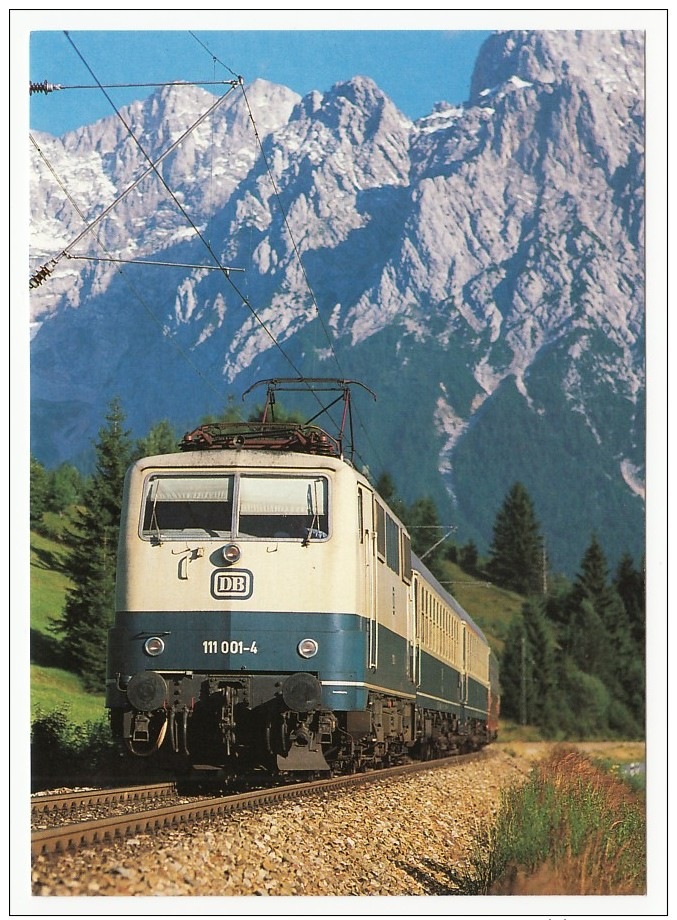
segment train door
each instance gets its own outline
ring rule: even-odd
[[[466,706],[468,702],[468,693],[469,689],[468,674],[470,651],[469,646],[469,638],[466,621],[461,621],[462,649],[462,667],[460,677],[460,695],[461,720],[464,721],[466,713]]]
[[[418,619],[417,615],[418,603],[418,592],[419,588],[418,577],[414,572],[409,589],[408,598],[407,633],[407,659],[408,675],[416,687],[420,686],[420,651]]]
[[[377,555],[373,493],[359,486],[358,491],[358,509],[360,540],[361,564],[364,598],[364,612],[368,622],[368,667],[376,669],[378,665],[378,615],[377,592]]]

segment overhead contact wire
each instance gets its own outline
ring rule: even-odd
[[[252,123],[255,135],[264,164],[287,232],[304,279],[326,339],[341,377],[345,376],[330,334],[322,315],[310,281],[308,277],[284,207],[256,125],[252,110],[243,84],[241,84],[242,93],[247,107],[249,117]],[[359,424],[376,457],[379,458],[379,452],[373,443],[356,407],[355,412]],[[359,452],[355,451],[364,464],[364,459],[360,456]]]
[[[65,32],[66,37],[81,60],[101,90],[132,139],[144,157],[150,164],[149,169],[138,179],[136,185],[149,172],[153,171],[172,199],[181,213],[192,228],[237,294],[275,346],[277,347],[293,369],[300,375],[300,372],[248,300],[239,290],[230,277],[229,271],[221,262],[209,243],[200,231],[157,169],[157,164],[153,162],[141,144],[138,140],[110,97],[73,41],[68,32]],[[163,154],[163,158],[182,141],[185,136],[196,128],[226,97],[238,84],[234,84],[229,91],[216,102],[171,148]],[[111,205],[111,209],[119,200],[118,199]],[[239,77],[237,82],[241,83],[243,78]],[[67,254],[65,249],[62,255]],[[77,239],[82,238],[83,234]]]
[[[143,88],[173,86],[192,86],[225,85],[232,81],[219,81],[215,80],[207,81],[174,81],[139,83],[85,84],[75,85],[53,84],[45,80],[41,83],[29,82],[29,95],[36,93],[47,94],[51,92],[72,89],[78,90],[87,89],[114,88]]]
[[[221,392],[212,384],[177,341],[168,334],[161,321],[128,278],[121,268],[116,268],[117,272],[129,289],[131,293],[139,302],[152,320],[158,325],[164,339],[170,342],[184,360],[216,395],[220,396]],[[31,141],[38,153],[72,206],[85,223],[87,221],[87,217],[70,194],[63,182],[32,135],[29,135]],[[115,262],[119,261],[110,252],[102,241],[98,239],[99,244],[109,257],[108,261]]]
[[[235,87],[233,85],[230,90],[216,101],[207,111],[168,148],[160,156],[154,164],[141,146],[131,130],[118,111],[108,94],[103,92],[128,132],[151,165],[103,211],[66,247],[60,253],[47,263],[50,266],[55,267],[60,260],[105,218],[125,198],[153,171],[157,175],[176,201],[175,197],[158,171],[157,166],[185,140],[225,99]],[[186,217],[185,212],[178,202],[177,203]],[[38,286],[33,284],[31,278],[31,287]],[[188,219],[194,228],[193,222]]]
[[[279,196],[276,188],[264,153],[256,124],[244,90],[244,81],[242,76],[238,75],[224,62],[219,59],[204,42],[200,39],[191,31],[188,32],[206,52],[211,56],[213,61],[217,62],[223,66],[228,72],[237,77],[238,83],[242,89],[243,94],[256,139],[262,154],[266,168],[278,200],[279,205],[285,221],[296,254],[298,259],[298,254],[290,228],[286,220],[286,216],[279,200]],[[286,359],[292,368],[300,378],[304,377],[301,371],[288,356],[274,338],[259,318],[259,321],[265,330],[271,337]],[[230,284],[231,284],[248,308],[254,312],[245,295],[237,289],[232,279],[228,278]],[[301,262],[301,268],[312,297],[319,317],[319,310]],[[314,397],[320,406],[324,408],[322,403],[318,396],[308,384],[308,390]],[[332,350],[331,341],[329,343]]]

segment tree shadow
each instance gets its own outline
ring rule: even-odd
[[[448,895],[462,896],[472,894],[479,894],[473,888],[471,880],[448,866],[431,859],[423,858],[419,866],[409,865],[401,861],[397,861],[397,866],[408,874],[424,888],[424,894],[433,896]]]
[[[31,547],[34,557],[31,561],[31,565],[44,570],[55,571],[65,574],[64,559],[64,550],[56,551],[40,547]]]
[[[55,637],[51,637],[31,627],[30,632],[30,659],[31,663],[44,667],[61,668],[65,668],[65,657],[59,640]]]

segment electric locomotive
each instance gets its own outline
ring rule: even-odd
[[[498,695],[495,663],[484,634],[411,552],[410,534],[344,452],[345,425],[352,427],[349,380],[270,380],[262,422],[203,426],[185,436],[178,453],[140,459],[129,469],[125,482],[118,559],[115,623],[109,631],[106,694],[113,732],[132,756],[160,758],[176,765],[215,767],[236,773],[258,768],[280,773],[343,771],[477,747],[495,737]],[[279,389],[337,390],[344,406],[338,437],[312,424],[279,424],[270,419]]]

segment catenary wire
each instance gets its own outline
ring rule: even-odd
[[[226,85],[232,81],[205,80],[128,83],[86,84],[55,84],[46,80],[40,83],[29,81],[29,94],[39,93],[46,94],[54,91],[111,88],[135,88],[201,86]]]
[[[210,390],[220,397],[221,393],[202,372],[182,346],[178,343],[174,337],[169,335],[161,321],[138,290],[130,281],[126,274],[121,268],[116,268],[117,272],[133,295],[142,306],[152,320],[159,328],[164,339],[172,344],[178,353],[207,386]],[[61,179],[32,135],[29,135],[31,142],[72,206],[84,222],[88,222],[86,216],[70,194],[65,184]],[[102,241],[97,237],[98,242],[109,256],[108,261],[114,262],[118,261],[111,255]]]
[[[147,153],[132,131],[115,104],[101,84],[88,63],[75,44],[68,32],[64,32],[65,36],[101,90],[133,141],[150,165],[148,172],[153,171],[168,193],[181,213],[192,228],[224,275],[226,279],[260,326],[297,374],[301,375],[299,370],[252,305],[235,284],[209,243],[200,231],[168,185]],[[212,109],[228,95],[237,84],[235,81],[229,90],[215,105]],[[201,121],[208,116],[209,112],[201,116]],[[189,130],[194,130],[195,125]]]
[[[290,225],[261,140],[247,95],[241,75],[238,79],[259,150],[281,214],[285,227],[290,239],[294,253],[299,265],[306,285],[309,292],[324,334],[341,377],[345,376],[332,339],[321,312],[301,258],[301,255]],[[356,406],[355,413],[359,424],[374,454],[383,467],[384,466],[380,453],[374,444]],[[217,57],[211,49],[191,31],[192,36],[210,56],[231,74],[235,76],[235,71]],[[366,467],[364,459],[355,449],[355,453]]]

